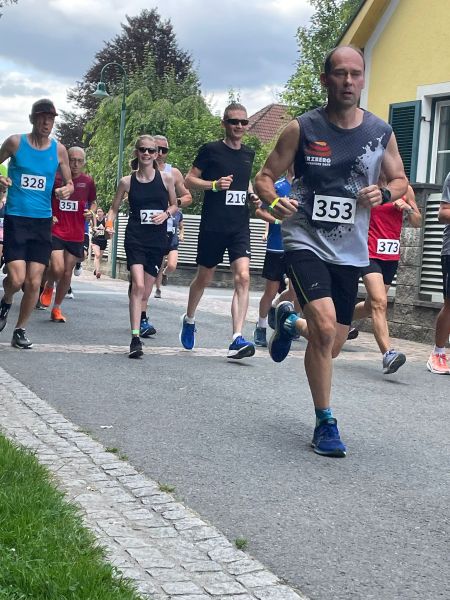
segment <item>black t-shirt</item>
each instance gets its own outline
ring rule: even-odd
[[[208,190],[204,192],[204,197],[200,230],[230,233],[235,232],[249,227],[249,214],[247,194],[255,152],[249,147],[243,144],[239,150],[232,149],[221,140],[205,144],[201,147],[195,160],[193,166],[202,171],[202,179],[210,181],[217,180],[224,176],[233,175],[233,181],[229,190],[215,192]]]

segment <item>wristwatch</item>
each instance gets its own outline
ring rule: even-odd
[[[391,201],[391,193],[389,189],[385,187],[384,188],[380,188],[382,199],[381,205],[387,203]]]
[[[182,202],[180,198],[177,198],[177,206],[180,207],[181,207]]]

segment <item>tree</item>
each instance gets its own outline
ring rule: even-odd
[[[12,4],[17,3],[17,0],[0,0],[0,9],[8,5]],[[2,13],[0,13],[0,18],[2,15]]]
[[[298,28],[297,35],[299,56],[296,71],[289,80],[281,96],[283,102],[289,107],[289,111],[294,115],[308,111],[324,103],[326,98],[325,93],[320,83],[320,76],[325,55],[334,47],[353,14],[360,5],[360,0],[309,0],[311,5],[316,9],[308,26]]]
[[[66,113],[65,121],[57,127],[57,134],[62,143],[66,143],[67,138],[76,138],[76,130],[93,117],[98,107],[98,100],[91,95],[95,91],[103,66],[110,62],[118,62],[124,67],[130,81],[131,90],[139,87],[133,84],[134,79],[139,78],[141,70],[149,68],[149,60],[152,63],[154,90],[167,74],[171,72],[171,80],[174,85],[181,85],[188,81],[191,88],[198,92],[199,84],[190,55],[178,47],[175,34],[170,20],[162,21],[156,9],[142,11],[137,17],[126,17],[126,23],[122,24],[122,32],[106,44],[95,56],[94,63],[79,82],[68,93],[68,99],[76,104],[82,112],[78,117],[73,113]],[[121,70],[110,67],[106,73],[108,89],[111,94],[120,93],[123,76]],[[70,130],[75,123],[75,131]]]

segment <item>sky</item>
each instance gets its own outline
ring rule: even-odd
[[[210,102],[214,112],[221,113],[227,102],[229,89],[235,89],[250,115],[268,104],[279,101],[278,95],[295,69],[298,52],[296,33],[298,27],[307,24],[313,11],[307,0],[170,0],[165,0],[157,4],[147,0],[18,0],[17,4],[3,8],[0,22],[0,141],[14,133],[28,132],[30,128],[28,117],[32,102],[43,97],[50,97],[58,109],[70,110],[75,108],[67,103],[66,93],[84,74],[94,61],[95,53],[104,47],[105,43],[121,32],[121,23],[126,22],[126,15],[136,16],[144,9],[155,8],[163,20],[170,19],[180,48],[190,53],[200,79],[202,92]]]

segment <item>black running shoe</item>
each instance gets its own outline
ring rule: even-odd
[[[137,336],[133,336],[131,341],[129,354],[129,358],[139,358],[143,355],[142,344],[141,339]]]
[[[11,305],[4,302],[3,297],[0,303],[0,333],[5,327],[7,322],[7,318]]]
[[[27,338],[25,329],[21,328],[16,328],[13,333],[11,344],[14,347],[21,349],[27,349],[32,348],[33,345],[31,341]]]
[[[351,340],[356,339],[359,335],[359,330],[355,327],[350,327],[347,337],[347,340]]]

